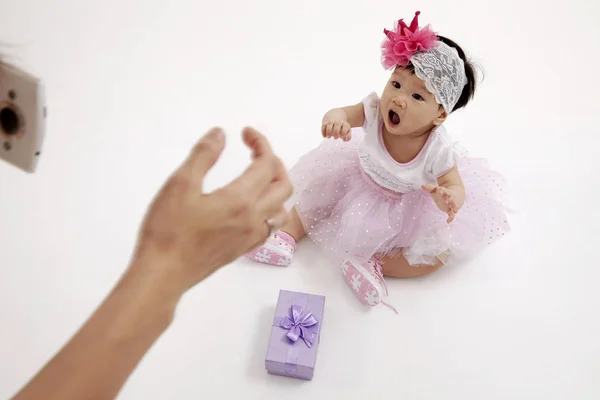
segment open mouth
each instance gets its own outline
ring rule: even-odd
[[[388,115],[389,121],[392,126],[397,126],[400,122],[401,121],[400,117],[397,113],[392,110],[390,110]]]

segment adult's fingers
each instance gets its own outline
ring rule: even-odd
[[[252,151],[252,158],[256,159],[260,157],[267,157],[273,154],[271,147],[267,139],[263,135],[253,128],[249,127],[245,127],[242,132],[242,136],[245,143]]]
[[[228,187],[241,195],[249,197],[253,200],[258,198],[261,193],[270,185],[273,180],[277,180],[283,165],[280,160],[273,155],[271,148],[266,138],[252,128],[246,128],[243,135],[245,143],[252,149],[253,162],[240,176],[230,183]]]
[[[286,201],[290,198],[293,193],[293,187],[286,175],[282,179],[272,183],[262,195],[256,204],[257,208],[265,217],[269,217],[278,211]]]
[[[258,231],[258,234],[254,234],[248,238],[251,240],[251,241],[247,250],[248,251],[254,250],[265,243],[271,233],[271,231],[275,232],[279,230],[284,227],[287,223],[289,219],[289,212],[282,207],[281,207],[279,211],[271,217],[264,220],[262,224],[263,228]]]
[[[201,190],[203,180],[208,171],[214,166],[221,154],[225,145],[225,139],[224,132],[219,128],[213,128],[198,141],[181,167],[178,171],[190,179],[191,182],[198,182]]]
[[[268,221],[272,223],[273,230],[276,231],[280,229],[286,225],[288,221],[289,217],[288,212],[284,210],[284,207],[281,203],[277,209],[272,209],[270,213],[270,217],[262,219],[260,220]]]

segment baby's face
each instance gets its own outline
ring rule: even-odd
[[[426,89],[424,82],[408,70],[397,68],[391,76],[381,96],[381,111],[384,122],[384,130],[393,135],[419,135],[427,133],[436,126],[441,124],[447,117],[446,113],[435,100],[435,96]]]

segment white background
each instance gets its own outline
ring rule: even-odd
[[[0,398],[8,398],[60,348],[101,301],[127,265],[139,222],[151,197],[201,134],[216,124],[227,129],[228,148],[208,179],[208,190],[226,183],[247,167],[248,153],[238,137],[244,124],[262,129],[288,167],[320,141],[320,118],[330,108],[358,102],[373,89],[380,93],[388,76],[379,63],[382,30],[400,17],[410,21],[417,9],[422,11],[421,22],[458,41],[485,70],[485,79],[473,103],[451,117],[447,128],[476,156],[487,157],[509,180],[512,191],[512,234],[469,263],[443,270],[424,279],[389,281],[391,302],[400,310],[398,317],[386,308],[365,309],[354,298],[335,265],[308,242],[302,242],[292,265],[285,269],[237,261],[189,292],[179,308],[174,324],[147,354],[120,394],[122,399],[278,398],[297,399],[599,399],[600,350],[599,191],[597,159],[600,133],[597,128],[599,80],[600,3],[594,0],[569,0],[552,5],[532,0],[403,2],[395,0],[362,1],[194,0],[0,0],[0,37],[11,60],[45,79],[49,109],[48,134],[38,174],[29,175],[0,163]],[[324,294],[327,302],[316,374],[312,383],[266,375],[264,358],[275,302],[280,288]]]

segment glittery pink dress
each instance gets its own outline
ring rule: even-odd
[[[469,158],[462,153],[441,127],[434,131],[416,159],[406,164],[398,164],[389,155],[381,139],[383,122],[379,108],[379,99],[374,93],[364,99],[365,123],[362,128],[353,128],[351,141],[326,139],[316,148],[303,156],[290,171],[290,177],[294,185],[294,193],[290,202],[296,209],[309,238],[341,260],[352,257],[368,260],[372,257],[402,253],[411,265],[434,264],[440,258],[452,263],[474,254],[509,231],[504,204],[505,187],[503,177],[489,168],[485,160]],[[454,166],[458,166],[466,191],[466,200],[452,224],[446,222],[448,216],[437,207],[428,193],[420,189],[423,183],[436,183],[436,178]]]

